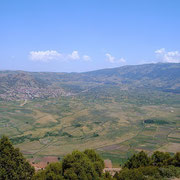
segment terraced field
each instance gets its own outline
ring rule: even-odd
[[[138,105],[131,103],[118,101],[114,98],[98,98],[93,102],[84,97],[60,97],[62,98],[53,99],[28,101],[22,105],[23,101],[9,102],[1,102],[0,105],[0,135],[8,135],[16,146],[19,147],[26,157],[31,158],[46,156],[54,156],[61,157],[75,149],[83,150],[87,148],[91,148],[95,149],[105,158],[110,158],[113,162],[115,164],[123,163],[133,152],[143,150],[151,153],[155,150],[167,151],[173,153],[180,150],[180,108],[178,104],[164,104],[158,105],[151,103]]]

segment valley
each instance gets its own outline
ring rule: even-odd
[[[0,112],[0,136],[5,135],[9,136],[14,145],[20,148],[24,155],[29,159],[48,156],[63,157],[65,154],[70,153],[75,149],[82,150],[89,148],[95,149],[104,159],[111,159],[115,167],[122,164],[134,153],[143,150],[150,154],[156,150],[165,151],[174,153],[180,150],[180,96],[179,92],[180,80],[180,64],[174,64],[170,65],[165,64],[145,65],[146,70],[140,66],[133,66],[121,68],[122,70],[111,69],[73,75],[71,74],[59,75],[50,73],[35,73],[23,72],[23,81],[19,72],[8,72],[8,76],[14,76],[18,76],[17,81],[14,85],[8,83],[7,72],[1,72],[1,78],[0,85],[1,89]],[[28,96],[26,92],[30,92],[32,87],[38,89],[39,97],[34,96],[33,91],[31,96]],[[13,90],[15,94],[21,88],[25,88],[25,92],[20,91],[18,96],[11,93]],[[60,88],[63,94],[53,93],[56,91],[45,91],[53,88],[60,92]],[[37,74],[41,82],[41,84],[37,86]],[[152,70],[148,73],[143,74],[148,69]],[[34,77],[33,84],[27,84],[32,81]],[[46,96],[41,92],[46,92]],[[6,82],[3,78],[6,77]],[[27,80],[26,75],[29,77]]]

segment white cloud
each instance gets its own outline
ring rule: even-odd
[[[156,54],[161,54],[165,53],[165,48],[162,48],[155,51]]]
[[[54,50],[48,50],[46,51],[32,51],[29,53],[29,57],[32,61],[36,61],[47,62],[54,60],[65,61],[78,60],[89,61],[91,60],[90,56],[86,55],[84,55],[80,56],[78,51],[74,50],[71,54],[62,54]]]
[[[107,61],[111,62],[109,63],[114,63],[115,61],[115,56],[114,58],[111,54],[107,53],[105,54],[107,58]]]
[[[30,54],[30,59],[33,61],[40,61],[47,62],[53,60],[62,58],[62,54],[61,54],[54,50],[49,50],[45,51],[31,51]]]
[[[123,58],[121,58],[116,61],[120,63],[125,63],[127,61]]]
[[[68,59],[76,60],[80,59],[80,57],[78,51],[73,51],[72,53],[68,55]]]
[[[110,54],[108,53],[106,53],[105,56],[107,57],[107,61],[109,61],[111,63],[124,63],[127,61],[123,58],[117,59]]]
[[[180,52],[178,51],[170,51],[168,52],[164,49],[166,48],[162,48],[160,49],[155,51],[155,52],[157,56],[160,60],[160,61],[165,62],[176,63],[180,63]]]
[[[90,61],[91,59],[91,57],[87,55],[83,55],[82,59],[85,61]]]

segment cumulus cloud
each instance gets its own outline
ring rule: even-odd
[[[121,58],[116,61],[120,63],[125,63],[127,61],[123,58]]]
[[[68,59],[76,60],[80,59],[80,57],[78,51],[73,51],[72,53],[68,55]]]
[[[155,51],[156,54],[161,54],[165,53],[165,48],[162,48]]]
[[[84,61],[89,61],[91,60],[90,56],[86,55],[84,55],[80,56],[78,51],[74,50],[71,54],[63,54],[58,52],[54,50],[49,50],[45,51],[31,51],[29,54],[29,58],[33,61],[49,62],[53,60],[67,61],[76,60],[80,60],[80,59]]]
[[[31,51],[30,54],[30,59],[33,61],[43,61],[45,62],[50,61],[56,59],[62,58],[62,54],[61,54],[56,51],[52,50],[49,50],[45,51]]]
[[[83,55],[82,59],[85,61],[90,61],[91,59],[91,57],[87,55]]]
[[[160,60],[160,61],[164,62],[175,63],[180,63],[180,52],[178,51],[170,51],[168,52],[164,49],[166,48],[162,48],[160,49],[155,51],[155,53]]]
[[[107,57],[107,61],[109,61],[111,63],[124,63],[127,61],[123,58],[117,59],[115,57],[108,53],[106,53],[105,56]]]
[[[105,54],[107,58],[107,59],[110,63],[114,63],[115,61],[115,56],[114,58],[111,54],[107,53]]]
[[[30,59],[34,61],[42,61],[46,62],[56,59],[62,58],[62,54],[61,54],[54,50],[49,50],[45,51],[31,51],[30,54]]]

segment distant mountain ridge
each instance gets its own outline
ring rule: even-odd
[[[138,65],[124,66],[116,68],[106,69],[99,70],[81,73],[66,73],[36,72],[14,71],[0,71],[0,98],[4,100],[32,99],[37,98],[52,98],[62,96],[66,96],[75,95],[88,92],[94,89],[98,90],[99,87],[103,88],[104,90],[109,87],[114,88],[118,88],[119,91],[124,90],[128,91],[141,89],[142,90],[155,90],[159,91],[176,93],[180,93],[180,63],[159,63],[157,64],[148,64]]]

